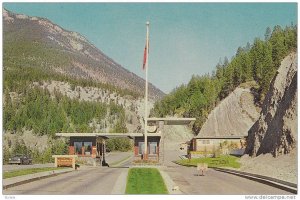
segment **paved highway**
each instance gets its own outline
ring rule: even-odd
[[[44,179],[32,182],[18,186],[3,190],[3,194],[8,195],[8,194],[15,195],[20,194],[24,195],[28,194],[33,195],[41,195],[45,194],[50,195],[62,195],[66,194],[70,195],[83,194],[91,194],[95,195],[100,194],[111,194],[115,184],[118,177],[124,170],[128,170],[128,168],[119,168],[97,167],[84,167],[80,169],[80,170]]]
[[[260,195],[264,194],[283,195],[293,194],[288,192],[260,183],[233,175],[209,169],[204,176],[198,176],[197,173],[196,168],[179,166],[170,161],[179,159],[178,155],[181,152],[170,151],[166,151],[165,154],[166,155],[165,162],[166,167],[162,168],[169,175],[184,194],[191,194],[208,195],[212,194],[217,195],[223,195],[227,194],[234,195]],[[115,185],[121,183],[116,183],[119,176],[128,170],[129,161],[123,165],[125,166],[119,168],[107,167],[82,167],[79,170],[53,177],[40,180],[7,189],[3,191],[3,194],[49,194],[67,194],[71,195],[80,194],[111,194],[114,189]]]
[[[264,194],[283,195],[293,194],[288,192],[267,185],[250,180],[238,176],[216,171],[210,168],[205,174],[205,176],[198,176],[196,168],[178,167],[172,167],[170,166],[163,170],[168,173],[171,178],[184,194],[190,194],[213,195],[260,195]]]
[[[292,193],[279,189],[257,182],[248,179],[233,175],[216,171],[210,168],[205,174],[205,176],[198,176],[198,173],[195,167],[185,167],[177,165],[170,161],[179,159],[180,152],[172,150],[173,151],[165,151],[166,158],[165,161],[166,168],[163,170],[169,174],[169,175],[184,194],[219,195],[260,195],[264,194],[283,195],[288,195]]]
[[[121,165],[120,167],[102,167],[98,166],[96,167],[80,166],[79,170],[64,174],[32,182],[3,190],[3,195],[70,195],[74,195],[78,194],[87,195],[98,195],[111,194],[113,191],[117,180],[121,173],[128,170],[131,160],[129,160]],[[122,159],[127,158],[130,153],[120,153],[118,154],[112,154],[109,156],[107,158],[108,163],[115,162]]]

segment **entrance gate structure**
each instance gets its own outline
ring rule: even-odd
[[[95,159],[97,157],[102,160],[102,165],[105,165],[106,143],[106,139],[110,138],[123,137],[127,137],[134,140],[134,147],[133,151],[135,160],[141,160],[144,156],[144,133],[56,133],[56,136],[61,137],[66,137],[70,138],[69,143],[69,155],[76,155],[79,157],[90,157]],[[162,165],[164,164],[164,142],[165,136],[164,132],[165,126],[170,125],[187,125],[196,120],[195,118],[148,118],[147,123],[148,123],[147,130],[147,157],[146,159],[155,161]]]

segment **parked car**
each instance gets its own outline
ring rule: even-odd
[[[20,164],[24,165],[22,164],[28,164],[26,165],[32,164],[32,159],[27,156],[23,155],[16,155],[11,158],[9,158],[9,164],[17,164],[22,165]]]

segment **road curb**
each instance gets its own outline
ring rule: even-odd
[[[160,168],[158,168],[159,171],[164,181],[167,188],[169,194],[174,195],[183,194],[181,190],[180,192],[180,188],[177,188],[176,187],[176,185],[169,175]],[[175,191],[175,187],[176,189]]]
[[[116,184],[115,184],[111,193],[113,195],[124,195],[126,191],[126,187],[127,181],[128,172],[129,170],[127,169],[125,170],[121,173],[117,179]]]
[[[230,169],[219,168],[213,167],[214,170],[222,172],[227,173],[245,178],[258,182],[275,187],[292,193],[297,194],[297,184],[292,183],[274,178],[261,175],[249,173],[247,172],[238,171]]]
[[[70,168],[71,169],[66,169],[50,171],[43,172],[31,174],[26,175],[22,176],[12,177],[14,178],[3,179],[2,183],[3,185],[3,190],[20,185],[39,180],[55,176],[62,174],[68,173],[74,171],[74,170]]]

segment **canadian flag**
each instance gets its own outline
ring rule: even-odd
[[[146,66],[147,58],[148,60],[149,48],[149,41],[146,41],[146,43],[144,51],[143,66],[143,70],[145,70]],[[148,46],[148,50],[147,47]],[[147,44],[148,42],[148,45]]]

